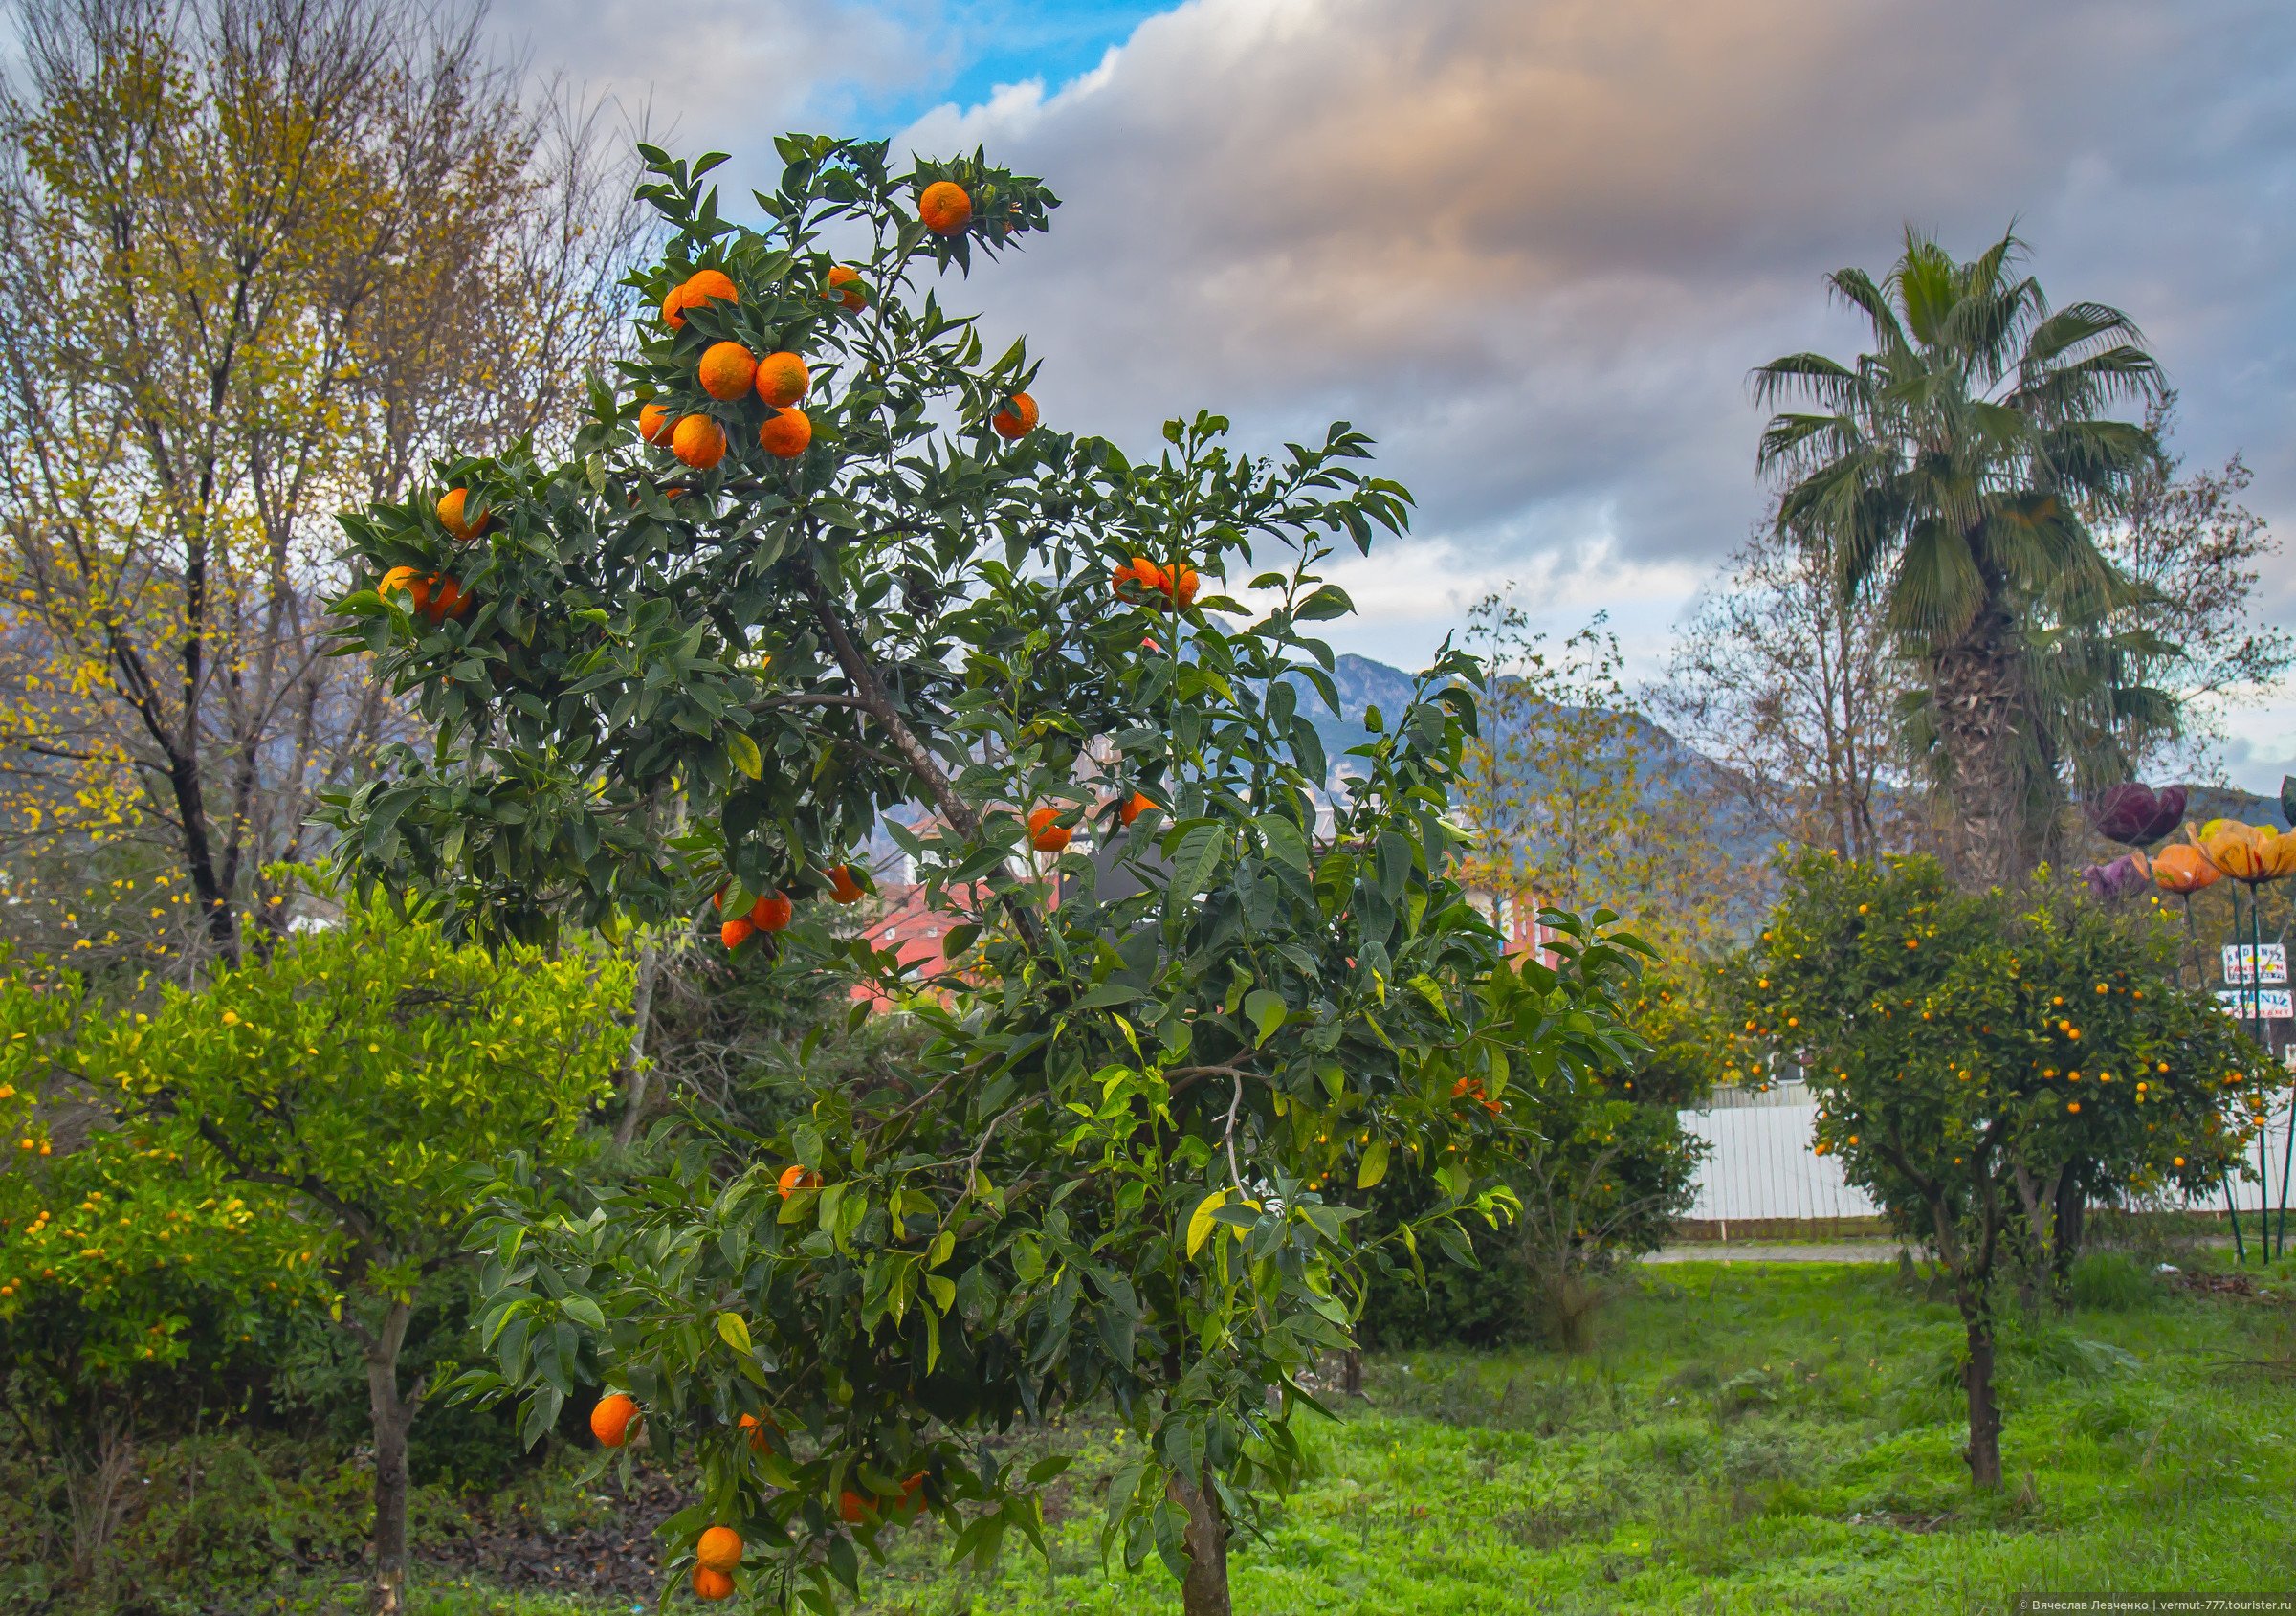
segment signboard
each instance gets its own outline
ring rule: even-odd
[[[2243,1019],[2260,1016],[2263,1019],[2296,1019],[2296,1005],[2292,1005],[2290,988],[2219,989],[2216,995],[2220,1007],[2228,1014]]]
[[[2223,979],[2227,985],[2249,985],[2256,981],[2251,968],[2258,950],[2248,945],[2225,945],[2222,950]],[[2282,942],[2262,945],[2262,983],[2267,985],[2284,985],[2289,983],[2285,947]]]

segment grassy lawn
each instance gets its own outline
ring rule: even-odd
[[[2082,1304],[2064,1318],[2010,1332],[2003,1357],[2009,1485],[1997,1499],[1974,1500],[1964,1481],[1954,1311],[1881,1266],[1678,1264],[1643,1270],[1604,1317],[1600,1350],[1574,1361],[1536,1351],[1397,1354],[1369,1365],[1367,1404],[1311,1432],[1319,1472],[1233,1561],[1237,1610],[1247,1615],[1477,1616],[1490,1611],[2004,1611],[2016,1590],[2296,1590],[2296,1286],[2281,1281],[2282,1301],[2168,1293],[2128,1258],[2091,1259]],[[1134,1616],[1180,1608],[1162,1573],[1105,1574],[1096,1553],[1094,1487],[1115,1450],[1093,1442],[1055,1519],[1052,1564],[1015,1554],[993,1584],[941,1573],[931,1530],[910,1531],[869,1587],[872,1616],[1068,1612]],[[424,1616],[545,1616],[629,1609],[440,1588],[414,1602]]]

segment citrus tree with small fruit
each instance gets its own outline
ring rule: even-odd
[[[403,1383],[399,1359],[423,1280],[462,1261],[483,1169],[513,1146],[547,1162],[567,1162],[585,1149],[587,1111],[610,1090],[629,989],[626,966],[587,950],[552,958],[450,944],[435,928],[355,905],[338,924],[291,936],[266,959],[217,971],[202,992],[168,988],[146,1009],[96,1010],[23,1040],[1,1113],[28,1139],[67,1116],[77,1137],[62,1154],[80,1201],[45,1209],[0,1232],[0,1329],[10,1339],[77,1311],[100,1324],[81,1350],[95,1370],[179,1361],[199,1340],[188,1324],[213,1316],[253,1340],[243,1316],[310,1307],[352,1336],[364,1356],[375,1460],[375,1606],[401,1609],[406,1564],[408,1432],[429,1390]]]
[[[2157,912],[2111,909],[2078,883],[2042,881],[2023,897],[1958,892],[1933,858],[1912,856],[1877,866],[1813,850],[1788,864],[1784,894],[1758,941],[1727,970],[1740,1015],[1737,1058],[1746,1071],[1799,1067],[1818,1099],[1814,1150],[1839,1159],[1849,1181],[1869,1192],[1906,1236],[1929,1245],[1951,1276],[1966,1334],[1962,1371],[1969,1413],[1968,1463],[1979,1488],[1999,1485],[2001,1416],[1993,1389],[1998,1282],[2013,1272],[2033,1282],[2049,1272],[2060,1186],[2070,1171],[2094,1169],[2129,1192],[2205,1197],[2240,1165],[2254,1123],[2249,1076],[2265,1057],[2211,998],[2173,984],[2179,939]]]
[[[600,1444],[694,1470],[699,1501],[666,1526],[671,1572],[699,1595],[834,1607],[890,1530],[929,1512],[961,1561],[1042,1532],[1041,1494],[1065,1460],[1020,1465],[997,1437],[1062,1411],[1103,1410],[1127,1432],[1104,1540],[1131,1565],[1160,1556],[1193,1613],[1226,1610],[1229,1534],[1302,1468],[1292,1423],[1317,1356],[1351,1344],[1365,1260],[1341,1194],[1412,1159],[1440,1187],[1390,1238],[1401,1253],[1467,1252],[1460,1221],[1510,1209],[1492,1170],[1513,1136],[1510,1080],[1614,1066],[1629,1049],[1611,1004],[1636,955],[1586,926],[1564,930],[1558,963],[1512,965],[1449,873],[1464,839],[1449,811],[1474,714],[1471,663],[1448,653],[1347,759],[1327,758],[1311,711],[1339,701],[1316,626],[1353,609],[1317,570],[1334,547],[1404,525],[1404,492],[1360,469],[1368,443],[1345,426],[1269,459],[1232,450],[1218,416],[1171,423],[1154,460],[1048,425],[1023,343],[991,357],[972,321],[943,308],[945,271],[977,268],[1047,221],[1053,198],[980,157],[895,171],[883,144],[790,137],[759,229],[723,220],[705,171],[651,152],[667,260],[632,277],[650,306],[629,372],[597,389],[571,460],[451,460],[430,498],[348,519],[372,575],[420,581],[348,597],[345,629],[410,696],[435,733],[336,808],[349,874],[430,900],[472,934],[538,939],[563,925],[712,927],[728,948],[806,949],[916,1016],[926,1031],[912,1070],[861,1084],[817,1078],[773,1136],[656,1141],[669,1165],[642,1182],[596,1192],[526,1162],[508,1171],[489,1227],[475,1396],[524,1398],[530,1433],[585,1399]],[[948,919],[944,964],[919,975],[837,919],[864,893],[859,849],[882,823]]]

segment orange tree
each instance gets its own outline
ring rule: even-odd
[[[1314,625],[1353,609],[1314,570],[1336,542],[1402,526],[1406,496],[1358,469],[1366,440],[1343,427],[1270,460],[1229,450],[1218,417],[1170,424],[1152,462],[1042,426],[1022,344],[990,362],[971,323],[942,309],[934,272],[979,265],[1047,219],[1040,185],[973,160],[893,171],[884,145],[792,137],[761,230],[725,223],[696,168],[652,154],[669,262],[634,277],[664,316],[645,322],[625,391],[597,390],[572,461],[459,460],[439,469],[495,525],[476,542],[444,532],[428,501],[369,509],[348,526],[369,567],[453,577],[464,601],[411,611],[399,588],[348,597],[349,629],[436,730],[338,808],[344,866],[363,879],[432,897],[473,932],[539,937],[563,920],[607,926],[696,918],[738,946],[806,949],[907,1000],[929,1031],[912,1071],[858,1083],[806,1073],[794,1121],[592,1202],[530,1172],[508,1182],[493,1232],[476,1394],[525,1396],[531,1435],[589,1384],[635,1399],[656,1452],[699,1466],[701,1502],[668,1525],[671,1568],[707,1598],[763,1595],[829,1609],[900,1514],[938,1513],[963,1559],[1041,1528],[1037,1491],[1059,1466],[1008,1467],[994,1432],[1086,1403],[1111,1408],[1137,1438],[1111,1490],[1107,1539],[1134,1565],[1160,1555],[1193,1612],[1225,1611],[1229,1528],[1301,1466],[1291,1424],[1315,1354],[1349,1345],[1362,1288],[1355,1212],[1315,1186],[1334,1173],[1368,1188],[1406,1155],[1439,1175],[1443,1192],[1393,1240],[1466,1252],[1458,1219],[1506,1209],[1490,1169],[1511,1137],[1510,1075],[1581,1071],[1626,1052],[1608,995],[1635,956],[1581,928],[1558,966],[1511,967],[1447,872],[1463,838],[1447,815],[1473,714],[1469,663],[1448,653],[1337,773],[1299,701],[1303,688],[1336,700]],[[971,908],[950,936],[945,1003],[823,919],[861,840],[899,803],[932,810],[901,837],[943,903]],[[606,1401],[598,1426],[620,1440],[630,1406]],[[1499,1104],[1453,1114],[1462,1079]],[[1217,581],[1247,579],[1260,605],[1249,611]]]
[[[1979,1487],[1998,1486],[2000,1414],[1992,1390],[1998,1279],[2015,1268],[2031,1277],[2047,1271],[2060,1184],[2066,1173],[2089,1168],[2132,1190],[2204,1195],[2240,1162],[2250,1119],[2243,1088],[2263,1056],[2209,997],[2172,985],[2177,939],[2157,915],[2108,910],[2074,882],[2043,883],[2022,897],[1956,892],[1933,858],[1910,857],[1877,866],[1813,850],[1787,865],[1785,892],[1758,943],[1732,966],[1746,1042],[1766,1041],[1799,1061],[1818,1098],[1815,1149],[1840,1158],[1848,1180],[1870,1192],[1904,1234],[1929,1244],[1951,1274],[1965,1325],[1970,1472]]]
[[[586,1111],[609,1091],[629,990],[627,968],[608,960],[451,946],[437,929],[354,907],[338,926],[290,936],[264,961],[216,971],[205,992],[168,988],[152,1006],[50,1022],[22,1042],[24,1075],[0,1109],[34,1159],[55,1118],[69,1118],[77,1137],[44,1159],[68,1164],[79,1201],[0,1230],[0,1325],[12,1340],[78,1318],[82,1355],[95,1370],[182,1361],[191,1321],[221,1314],[230,1334],[254,1338],[251,1311],[303,1307],[328,1317],[357,1341],[364,1358],[376,1466],[376,1605],[398,1609],[405,1570],[408,1435],[427,1388],[403,1384],[398,1361],[424,1278],[463,1260],[475,1188],[469,1176],[513,1147],[560,1162],[582,1148]]]

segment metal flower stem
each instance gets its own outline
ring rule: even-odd
[[[2260,1263],[2269,1262],[2273,1256],[2269,1195],[2270,1190],[2268,1150],[2270,1086],[2266,1074],[2260,1072],[2257,1091],[2263,1113],[2259,1134],[2260,1190],[2259,1194]],[[2263,982],[2260,919],[2261,884],[2250,886],[2250,923],[2251,940],[2247,966],[2254,1036],[2260,1048],[2265,1046],[2265,1027],[2262,1005]]]
[[[2221,1177],[2228,1219],[2236,1250],[2236,1266],[2245,1266],[2244,1242],[2228,1169]],[[2206,992],[2206,967],[2204,956],[2199,954],[2191,892],[2182,895],[2187,929],[2201,991]],[[2237,933],[2237,889],[2233,897],[2235,929]],[[2181,965],[2178,982],[2181,987]]]

